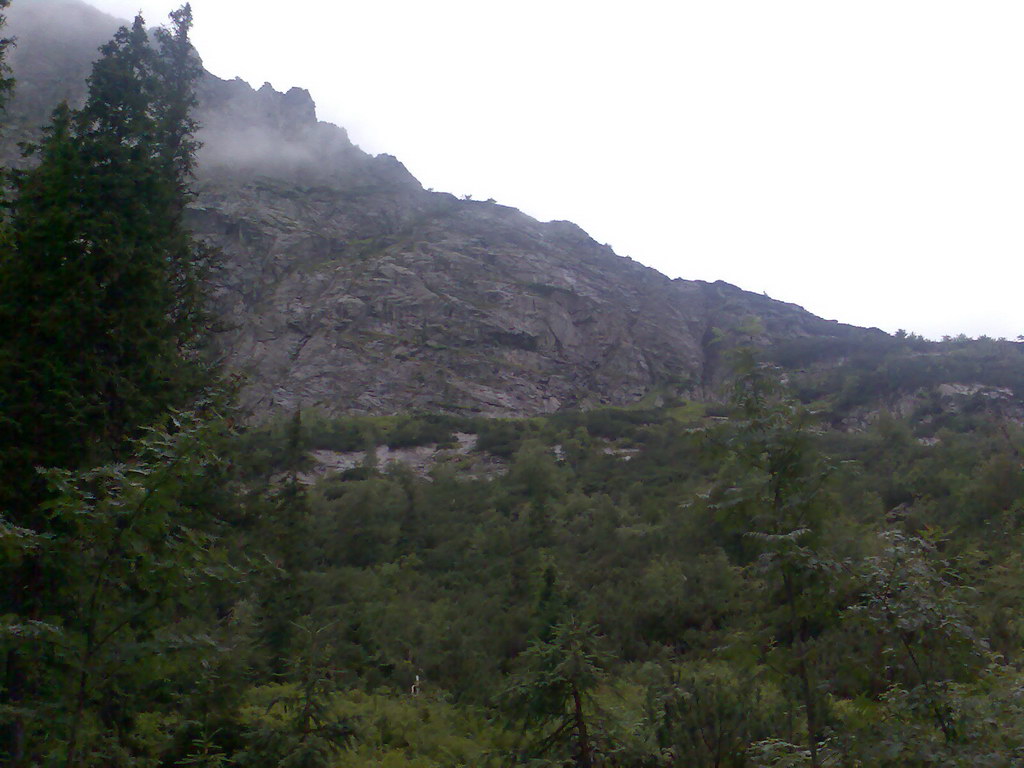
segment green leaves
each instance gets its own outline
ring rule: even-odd
[[[681,764],[698,768],[710,768],[723,765],[743,765],[749,744],[781,730],[785,720],[785,703],[780,691],[767,680],[764,669],[745,669],[722,663],[702,662],[671,669],[666,678],[652,687],[648,694],[648,711],[662,754],[670,755]]]
[[[172,411],[196,405],[212,380],[197,354],[202,328],[200,284],[203,255],[181,222],[195,150],[194,84],[202,70],[187,40],[191,15],[187,5],[172,16],[173,29],[148,34],[141,17],[104,46],[89,81],[89,96],[80,110],[59,106],[34,151],[36,165],[15,177],[9,224],[0,243],[0,572],[6,585],[2,592],[4,677],[0,684],[0,704],[18,712],[0,734],[0,748],[18,766],[31,754],[46,754],[72,768],[96,759],[124,765],[131,750],[132,717],[145,688],[155,697],[174,678],[171,648],[186,632],[165,629],[187,617],[215,569],[215,537],[208,516],[189,501],[190,489],[215,462],[204,417]]]
[[[180,630],[169,633],[164,630],[195,609],[195,588],[208,584],[212,566],[218,559],[213,533],[207,530],[203,512],[183,504],[187,486],[203,475],[212,461],[211,437],[218,427],[214,423],[185,413],[175,415],[169,428],[148,430],[135,444],[127,461],[78,470],[50,469],[44,473],[54,494],[44,507],[52,532],[46,548],[37,553],[39,567],[50,573],[55,586],[44,608],[62,629],[51,637],[53,666],[45,672],[51,698],[64,715],[64,738],[73,752],[84,738],[101,738],[82,730],[93,707],[131,707],[135,692],[166,677],[173,654],[182,650]],[[158,665],[152,663],[154,653],[166,654]]]
[[[513,677],[501,698],[523,724],[524,743],[519,758],[573,756],[573,765],[592,766],[602,738],[593,695],[604,676],[603,669],[610,659],[598,648],[599,639],[594,626],[570,618],[551,628],[549,638],[534,642],[519,658],[520,673]]]
[[[330,625],[318,625],[306,616],[295,624],[297,640],[287,677],[288,684],[281,687],[282,695],[271,701],[267,708],[268,717],[248,735],[248,746],[237,759],[239,764],[256,768],[275,765],[279,768],[328,768],[350,737],[352,728],[333,711],[333,694],[337,689],[336,672],[333,668],[333,649],[330,641],[334,628]]]
[[[11,220],[11,242],[0,260],[0,391],[5,419],[0,420],[0,451],[8,487],[38,494],[40,486],[25,482],[35,465],[75,467],[99,453],[104,457],[169,406],[182,404],[196,394],[206,375],[194,355],[200,317],[199,275],[202,257],[182,224],[196,125],[189,116],[195,79],[200,70],[187,43],[188,13],[177,14],[174,31],[158,32],[153,46],[140,18],[106,45],[90,79],[90,96],[81,111],[59,106],[37,149],[38,165],[17,177]]]

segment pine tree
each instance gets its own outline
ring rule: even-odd
[[[522,722],[524,739],[520,751],[514,758],[516,765],[533,757],[556,758],[578,768],[591,768],[599,763],[597,743],[603,738],[595,718],[594,692],[602,679],[609,659],[598,647],[598,637],[594,626],[571,617],[568,621],[553,626],[550,638],[533,643],[521,656],[522,671],[511,680],[503,695],[511,711]]]
[[[0,265],[0,320],[4,332],[0,358],[0,383],[4,417],[0,430],[6,487],[20,496],[39,488],[32,469],[39,465],[74,466],[116,451],[134,432],[170,406],[185,402],[201,380],[194,350],[200,318],[196,265],[199,254],[182,223],[186,192],[195,150],[192,87],[201,70],[186,42],[191,14],[187,6],[172,15],[174,30],[158,32],[153,46],[141,18],[118,32],[94,67],[87,104],[77,113],[61,106],[37,149],[38,165],[17,181],[11,221],[12,246]]]
[[[793,689],[793,698],[803,709],[810,767],[823,765],[818,751],[825,725],[825,704],[817,678],[815,639],[824,624],[839,617],[829,613],[829,594],[838,566],[822,547],[823,520],[828,510],[826,483],[831,470],[811,445],[808,413],[789,395],[774,368],[757,363],[752,349],[744,346],[735,353],[736,378],[733,392],[734,420],[720,432],[727,450],[711,497],[717,525],[732,538],[738,555],[747,561],[777,613],[766,622],[777,625],[769,642],[781,658],[771,666],[782,671]]]
[[[43,467],[82,472],[128,459],[147,425],[166,421],[170,409],[186,407],[202,394],[210,377],[199,356],[202,326],[200,284],[203,255],[182,224],[195,153],[194,84],[202,70],[188,40],[192,12],[187,4],[171,15],[171,28],[148,34],[141,16],[104,46],[90,78],[88,102],[79,111],[60,106],[33,152],[36,167],[15,177],[5,237],[0,248],[0,548],[5,557],[0,558],[0,651],[4,660],[0,690],[0,751],[13,766],[33,761],[26,724],[47,687],[59,680],[64,659],[39,652],[42,634],[73,629],[83,575],[61,551],[88,551],[75,511],[60,508]],[[88,498],[102,499],[117,491],[102,484]],[[129,557],[115,541],[108,558]],[[72,749],[66,764],[78,764]],[[114,571],[103,564],[104,579]]]

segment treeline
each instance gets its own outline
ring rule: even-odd
[[[792,377],[795,391],[804,403],[826,400],[836,422],[858,409],[895,401],[922,389],[931,389],[948,382],[970,383],[1011,390],[1017,398],[1024,397],[1024,343],[984,337],[974,340],[962,337],[932,343],[913,334],[838,342],[828,338],[796,338],[781,341],[771,346],[766,355],[769,360],[794,373]]]
[[[248,430],[229,427],[230,397],[205,357],[201,286],[207,255],[180,225],[196,146],[191,111],[198,62],[188,44],[188,5],[166,30],[148,34],[140,18],[102,49],[82,110],[58,109],[37,147],[35,168],[11,179],[0,247],[0,601],[0,755],[12,766],[291,766],[617,766],[622,768],[816,766],[1014,766],[1024,761],[1020,601],[1024,591],[1022,433],[1004,409],[927,401],[906,419],[881,413],[861,432],[829,429],[843,413],[846,384],[809,391],[824,379],[788,377],[744,347],[734,351],[730,397],[711,406],[681,402],[664,409],[606,409],[517,421],[432,414],[331,418],[301,412]],[[426,475],[372,459],[379,447],[442,446]],[[311,452],[363,452],[364,460],[350,472],[318,473]],[[885,347],[892,369],[920,350]],[[949,364],[976,370],[982,347]],[[857,364],[814,375],[853,375]]]

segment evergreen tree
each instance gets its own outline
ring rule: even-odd
[[[0,540],[8,557],[1,559],[0,646],[4,661],[0,691],[0,750],[14,766],[33,761],[26,725],[48,681],[65,660],[26,653],[38,634],[75,624],[85,574],[75,570],[78,557],[61,558],[60,551],[88,552],[90,530],[71,508],[61,508],[40,467],[79,471],[121,460],[133,464],[132,449],[146,425],[167,419],[168,409],[186,407],[202,393],[210,378],[199,354],[202,325],[200,284],[203,255],[182,224],[195,151],[194,85],[202,69],[188,41],[192,13],[187,5],[171,14],[171,27],[148,34],[141,16],[104,46],[89,81],[89,97],[80,111],[61,105],[34,150],[35,167],[15,177],[7,231],[0,253]],[[106,580],[138,555],[125,550],[117,534],[93,577]],[[114,600],[147,601],[129,581],[105,588]],[[81,499],[99,502],[118,491],[100,483]],[[77,630],[103,623],[93,614]],[[75,748],[69,749],[66,764],[79,764]],[[161,532],[148,530],[147,549]]]
[[[534,757],[552,757],[579,768],[590,768],[598,764],[598,743],[605,739],[595,719],[594,692],[604,675],[604,669],[610,659],[597,648],[596,627],[571,618],[567,622],[553,626],[550,638],[533,643],[520,659],[523,669],[511,682],[504,695],[512,712],[521,719],[526,740],[516,761]]]
[[[737,554],[749,564],[772,609],[764,618],[775,653],[769,663],[793,686],[792,698],[802,706],[810,767],[822,765],[819,753],[826,715],[816,661],[816,640],[826,622],[838,619],[829,613],[831,586],[837,566],[822,549],[823,520],[828,509],[824,483],[830,471],[811,446],[807,412],[790,398],[772,367],[757,364],[752,349],[742,348],[736,354],[737,376],[733,392],[734,419],[725,429],[726,459],[712,495],[718,523],[736,539]]]
[[[42,487],[33,470],[39,465],[72,467],[116,453],[137,429],[171,406],[186,403],[201,381],[195,346],[201,328],[197,262],[202,260],[182,221],[195,149],[192,88],[200,70],[187,39],[191,18],[188,5],[172,15],[173,31],[158,31],[153,45],[140,17],[105,46],[91,76],[89,100],[79,112],[60,106],[36,151],[38,166],[17,178],[11,221],[11,245],[0,262],[0,394],[3,417],[0,428],[6,506],[33,506]]]

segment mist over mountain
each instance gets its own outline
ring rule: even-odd
[[[725,284],[671,279],[601,246],[576,226],[565,222],[541,223],[511,208],[424,189],[395,157],[368,155],[351,143],[344,129],[318,120],[311,95],[298,87],[284,93],[206,74],[200,85],[201,152],[190,221],[195,231],[223,254],[213,289],[218,344],[229,366],[247,377],[242,402],[254,412],[314,407],[330,412],[390,413],[410,408],[503,415],[542,413],[567,408],[718,397],[728,336],[758,317],[762,330],[756,342],[767,350],[802,339],[816,339],[817,363],[846,359],[852,346],[888,344],[887,334],[822,320],[799,308]],[[8,138],[6,154],[12,157],[14,141],[27,139],[59,99],[80,100],[95,48],[112,33],[118,22],[78,0],[40,0],[11,7],[10,29],[20,40],[11,61],[19,86],[12,110],[17,128]]]
[[[6,157],[17,157],[14,141],[37,136],[55,99],[82,105],[55,111],[40,148],[9,179],[0,261],[0,762],[12,768],[202,766],[337,768],[560,766],[564,768],[1016,766],[1024,753],[1024,558],[1024,345],[989,338],[944,340],[845,326],[722,282],[676,281],[615,253],[569,221],[540,222],[513,208],[426,190],[395,157],[364,153],[341,128],[319,121],[311,94],[202,75],[191,55],[188,9],[172,15],[173,33],[134,28],[105,46],[86,93],[80,75],[116,22],[73,0],[19,1],[12,16],[19,94],[7,119]],[[197,86],[204,144],[192,179],[192,88]],[[201,353],[211,336],[223,368]]]

